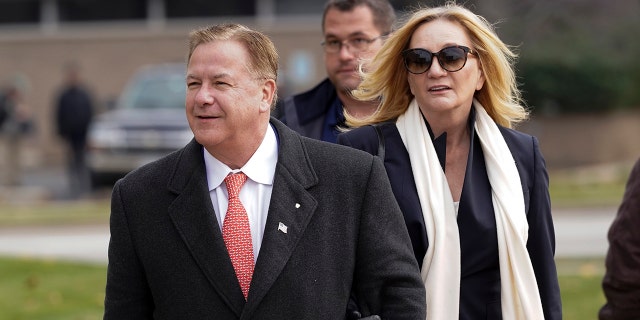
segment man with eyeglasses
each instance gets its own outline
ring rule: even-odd
[[[321,44],[324,51],[325,65],[328,77],[311,90],[286,98],[281,111],[280,120],[302,135],[316,139],[335,143],[340,127],[344,127],[344,111],[357,118],[366,117],[374,112],[378,103],[355,100],[351,95],[351,91],[357,88],[360,82],[358,66],[361,61],[372,57],[382,45],[385,36],[390,33],[396,17],[393,7],[387,0],[329,0],[325,5],[322,24],[324,40]]]

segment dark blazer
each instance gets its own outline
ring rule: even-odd
[[[202,146],[194,140],[181,150],[134,171],[116,183],[112,196],[111,233],[104,319],[343,319],[352,288],[363,314],[379,314],[385,319],[425,319],[425,292],[399,207],[395,201],[381,161],[361,151],[302,137],[272,117],[271,121],[279,140],[278,160],[262,245],[257,260],[247,302],[243,298],[216,219],[208,192]],[[289,227],[286,233],[278,230],[279,222]]]
[[[477,136],[473,134],[471,148],[458,213],[458,223],[461,245],[461,268],[460,319],[501,319],[500,282],[496,226],[491,195],[491,187],[488,181],[482,150]],[[561,319],[561,300],[554,259],[555,239],[548,190],[548,178],[544,160],[539,150],[536,138],[513,130],[499,127],[514,157],[522,184],[529,230],[527,246],[532,262],[538,284],[546,319]],[[421,265],[428,246],[426,230],[408,154],[395,123],[378,124],[384,141],[385,150],[384,163],[394,193],[403,213],[410,235],[416,260]],[[372,154],[378,154],[379,142],[374,126],[365,126],[339,135],[338,143],[366,151]],[[441,154],[443,146],[438,141],[434,141],[437,152]],[[439,155],[442,164],[444,159]]]
[[[315,87],[305,92],[293,96],[287,97],[281,105],[282,110],[277,112],[280,120],[293,130],[306,137],[321,140],[324,127],[325,118],[332,104],[337,98],[336,88],[327,77]]]

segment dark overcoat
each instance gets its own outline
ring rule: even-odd
[[[361,312],[381,315],[383,319],[425,319],[425,292],[403,219],[380,160],[359,150],[302,137],[272,117],[271,121],[278,138],[278,158],[263,239],[246,303],[236,279],[209,196],[202,146],[194,140],[183,149],[134,171],[118,182],[113,189],[108,272],[104,319],[343,319],[352,288]],[[286,232],[279,228],[281,224],[287,226]]]

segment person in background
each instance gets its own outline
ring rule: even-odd
[[[608,232],[609,248],[605,260],[606,271],[602,282],[602,286],[607,302],[601,309],[599,313],[599,320],[625,320],[640,319],[640,235],[638,231],[640,227],[640,159],[638,159],[632,169],[628,178],[624,195],[616,216]]]
[[[29,81],[23,74],[17,74],[10,79],[3,90],[0,93],[0,133],[4,141],[5,170],[4,179],[5,184],[11,186],[19,186],[22,182],[22,173],[23,169],[22,160],[22,150],[26,138],[34,132],[34,123],[32,111],[27,99],[27,93],[29,86]]]
[[[362,151],[302,137],[270,115],[277,91],[278,55],[271,40],[263,34],[237,24],[222,24],[195,30],[189,36],[186,82],[186,115],[195,138],[182,149],[131,172],[114,185],[111,205],[109,257],[104,319],[344,319],[351,294],[356,296],[361,314],[372,319],[425,319],[425,290],[420,279],[418,264],[413,257],[407,230],[380,160]]]
[[[381,46],[385,38],[392,30],[395,19],[394,9],[387,0],[330,0],[325,5],[322,21],[324,60],[328,77],[311,90],[286,98],[282,104],[282,110],[278,112],[280,120],[292,129],[304,136],[324,141],[335,142],[340,129],[344,124],[344,112],[355,117],[366,117],[373,113],[377,105],[376,101],[362,101],[352,98],[351,92],[360,82],[358,71],[358,63],[373,56]]]
[[[397,200],[403,212],[426,289],[428,319],[562,319],[561,300],[554,257],[555,240],[545,163],[536,138],[512,129],[515,124],[527,118],[528,112],[522,105],[513,68],[515,54],[499,38],[486,20],[460,5],[449,3],[443,6],[416,10],[408,21],[390,36],[373,60],[354,96],[365,101],[378,100],[381,104],[371,117],[363,120],[346,115],[346,124],[357,128],[339,135],[338,143],[364,150],[382,157]]]
[[[65,68],[65,82],[57,97],[55,104],[56,125],[58,134],[65,142],[69,150],[67,163],[68,177],[71,194],[73,196],[79,196],[90,187],[89,174],[85,160],[85,154],[88,128],[92,120],[94,112],[93,101],[91,95],[80,79],[79,66],[74,63],[69,63]]]

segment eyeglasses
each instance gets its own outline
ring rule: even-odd
[[[353,38],[345,40],[341,40],[333,39],[324,41],[320,44],[324,47],[325,52],[330,53],[336,53],[340,52],[343,46],[346,46],[348,50],[352,53],[356,53],[361,52],[367,50],[370,44],[377,40],[382,38],[385,35],[382,35],[377,37],[369,39],[365,38]]]
[[[441,49],[439,52],[433,53],[427,50],[419,48],[405,50],[401,53],[404,59],[404,64],[407,71],[414,74],[421,74],[427,71],[431,67],[434,57],[436,57],[439,64],[443,69],[449,72],[455,72],[461,70],[465,65],[467,61],[467,54],[476,54],[476,52],[465,46],[451,46]]]

